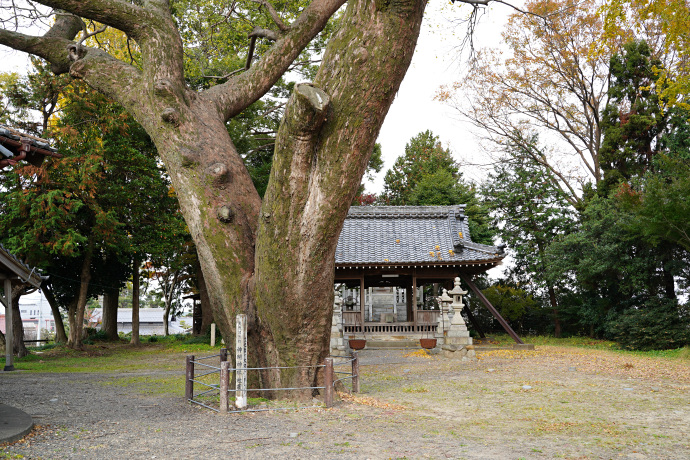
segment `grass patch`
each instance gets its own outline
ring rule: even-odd
[[[28,356],[14,359],[15,368],[30,372],[53,373],[78,373],[85,372],[104,373],[129,372],[139,370],[179,370],[184,368],[184,355],[204,356],[218,353],[220,346],[212,348],[204,337],[199,338],[184,335],[168,336],[158,336],[157,341],[151,342],[148,337],[141,337],[141,345],[135,346],[123,341],[108,342],[102,341],[92,341],[84,346],[83,350],[75,350],[62,345],[50,344],[32,349]],[[4,366],[4,355],[0,362]]]
[[[675,349],[663,350],[641,351],[635,351],[625,350],[619,347],[616,342],[600,339],[595,339],[588,337],[581,337],[577,336],[561,338],[557,338],[550,336],[528,336],[521,337],[525,343],[532,344],[536,346],[544,345],[562,347],[572,347],[586,349],[608,350],[623,354],[644,357],[680,359],[685,359],[690,360],[690,346]],[[510,346],[515,342],[508,334],[496,334],[491,336],[498,346]]]

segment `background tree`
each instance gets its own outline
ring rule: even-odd
[[[427,130],[412,137],[405,147],[405,153],[397,158],[392,168],[387,171],[384,178],[384,188],[383,197],[389,205],[408,205],[412,195],[418,183],[425,177],[442,170],[449,172],[452,177],[457,179],[460,175],[458,166],[454,160],[450,151],[442,146],[438,136]]]
[[[98,295],[104,295],[103,328],[113,339],[117,337],[118,292],[133,271],[132,260],[142,261],[147,254],[159,254],[170,249],[186,231],[175,196],[158,164],[156,151],[145,132],[121,107],[82,84],[69,87],[61,101],[63,108],[55,127],[64,159],[52,159],[42,168],[20,167],[7,177],[16,177],[16,186],[7,191],[7,207],[1,215],[9,235],[15,235],[8,241],[21,254],[25,254],[51,274],[52,291],[61,305],[69,306],[70,331],[75,331],[69,342],[71,346],[80,347],[79,316],[83,314],[85,303],[81,305],[80,285],[87,300]],[[45,206],[51,206],[58,216],[69,215],[69,219],[39,217]],[[92,254],[77,252],[90,239],[92,243]],[[103,236],[97,237],[92,234],[92,225],[102,225]],[[73,235],[67,242],[61,241],[67,231]],[[74,266],[77,258],[81,268]],[[74,178],[79,173],[79,183]]]
[[[609,56],[616,47],[616,41],[603,41],[603,22],[598,14],[596,1],[554,0],[532,0],[525,3],[525,9],[535,15],[512,14],[502,35],[509,52],[503,53],[496,50],[482,50],[467,77],[439,92],[438,98],[446,101],[475,126],[492,151],[499,151],[499,157],[505,154],[505,145],[518,145],[522,156],[528,155],[533,163],[541,164],[546,180],[559,189],[573,207],[583,206],[581,191],[587,182],[599,183],[603,176],[599,151],[602,139],[601,126],[601,111],[608,101]],[[555,140],[536,149],[531,140],[536,135],[541,139]],[[597,53],[592,51],[599,46],[605,49]]]
[[[521,286],[531,285],[531,291],[535,296],[546,298],[551,310],[555,336],[560,337],[562,327],[560,319],[559,293],[563,283],[556,280],[564,278],[548,278],[546,252],[550,244],[566,233],[573,224],[575,217],[561,190],[553,186],[552,182],[548,180],[541,164],[535,163],[529,153],[523,153],[522,145],[512,145],[505,161],[496,165],[493,173],[489,175],[483,191],[486,202],[494,217],[494,226],[500,228],[499,233],[501,239],[508,247],[515,260],[509,275],[513,282]],[[535,149],[536,138],[533,138],[530,150]]]

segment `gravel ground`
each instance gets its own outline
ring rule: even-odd
[[[179,393],[183,392],[183,370],[105,374],[83,373],[58,374],[18,372],[0,375],[0,400],[32,415],[38,426],[34,433],[18,443],[2,446],[6,458],[148,458],[427,458],[507,459],[566,458],[690,459],[690,379],[686,374],[687,361],[673,364],[679,370],[664,376],[645,367],[645,361],[628,358],[620,366],[610,353],[584,355],[555,349],[544,352],[490,352],[469,363],[401,351],[366,351],[362,352],[363,395],[342,400],[333,409],[307,409],[298,411],[221,415],[184,402],[182,396],[148,390],[141,382],[179,381]]]

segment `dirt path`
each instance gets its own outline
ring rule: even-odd
[[[179,371],[139,371],[125,374],[40,374],[19,372],[0,376],[0,401],[30,413],[40,427],[24,441],[3,447],[6,458],[107,458],[411,458],[524,459],[543,458],[690,459],[690,365],[688,361],[639,358],[602,351],[542,347],[535,352],[493,352],[481,354],[479,361],[467,363],[399,351],[364,351],[362,355],[362,394],[339,403],[335,408],[222,416],[182,402],[183,382],[182,364]]]

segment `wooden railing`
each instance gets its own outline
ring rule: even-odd
[[[394,322],[390,323],[374,322],[365,322],[363,329],[361,322],[360,311],[343,311],[343,332],[346,333],[402,333],[433,332],[437,330],[437,323],[439,314],[439,310],[417,310],[417,325],[412,322]]]

